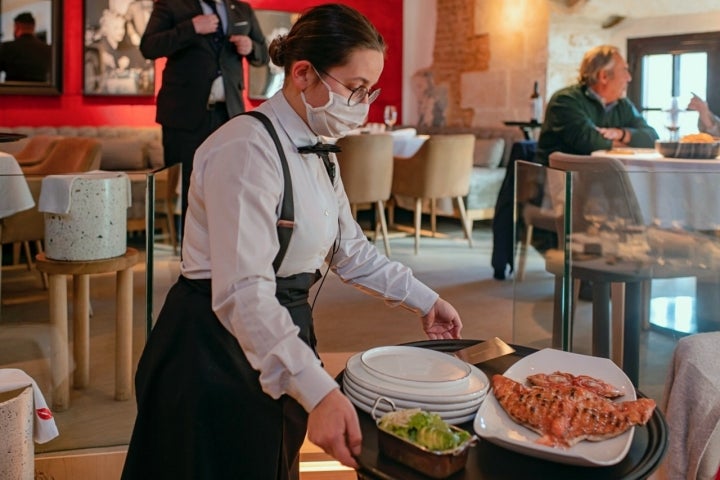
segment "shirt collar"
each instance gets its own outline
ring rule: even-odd
[[[588,86],[587,89],[587,95],[597,100],[603,107],[606,112],[610,111],[617,105],[618,101],[616,100],[607,104],[603,97],[598,94],[592,87]]]

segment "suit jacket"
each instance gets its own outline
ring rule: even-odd
[[[245,111],[241,92],[244,88],[242,57],[237,52],[233,43],[225,40],[218,55],[212,45],[212,35],[200,35],[195,32],[192,22],[192,18],[203,13],[199,0],[156,0],[140,45],[141,52],[147,59],[168,58],[162,76],[162,84],[158,94],[156,118],[157,122],[167,127],[191,130],[197,128],[205,117],[210,88],[220,69],[223,77],[228,114],[232,117]],[[229,26],[246,20],[250,26],[249,36],[253,42],[253,50],[247,57],[250,64],[258,66],[267,64],[269,56],[265,39],[253,10],[246,2],[235,0],[225,0]]]
[[[16,39],[0,44],[0,71],[6,72],[6,81],[25,81],[48,82],[51,62],[51,47],[33,34],[24,34]]]

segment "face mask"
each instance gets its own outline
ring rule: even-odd
[[[306,108],[308,123],[313,132],[319,135],[337,138],[342,136],[349,131],[359,127],[365,122],[369,111],[369,104],[365,103],[360,103],[351,107],[347,103],[347,99],[338,94],[331,91],[329,85],[321,79],[322,82],[328,90],[330,98],[325,105],[318,107],[313,107],[307,103],[303,92],[301,92],[301,98]]]

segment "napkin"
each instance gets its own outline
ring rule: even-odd
[[[77,174],[55,175],[49,175],[43,179],[42,184],[41,192],[38,204],[39,211],[48,213],[65,214],[70,212],[72,204],[72,189],[74,182],[78,179],[103,179],[125,177],[127,184],[126,190],[127,194],[127,203],[126,207],[130,207],[132,199],[131,192],[130,180],[127,174],[122,172],[111,172],[98,170]]]
[[[29,386],[32,386],[34,399],[34,420],[33,424],[34,438],[35,442],[40,443],[46,443],[59,435],[52,413],[47,404],[42,393],[34,380],[22,370],[16,369],[0,369],[0,391],[8,391]]]

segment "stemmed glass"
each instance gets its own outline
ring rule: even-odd
[[[388,130],[392,130],[397,121],[397,108],[393,105],[386,105],[384,109],[384,122]]]

